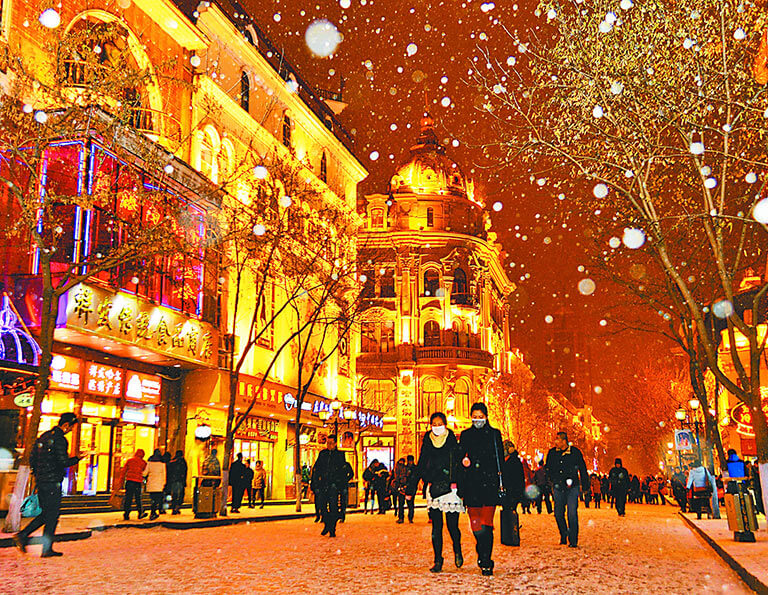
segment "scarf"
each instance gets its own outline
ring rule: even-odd
[[[431,431],[429,431],[429,436],[433,446],[438,449],[444,446],[445,443],[449,434],[447,429],[441,436],[437,436]]]

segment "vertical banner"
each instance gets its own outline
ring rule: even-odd
[[[400,374],[400,380],[398,385],[397,400],[397,458],[404,457],[410,454],[416,456],[416,448],[415,439],[416,435],[415,412],[415,384],[412,370],[403,370]]]

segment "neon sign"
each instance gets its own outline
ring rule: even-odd
[[[2,308],[0,308],[0,360],[15,361],[20,364],[38,365],[38,357],[41,352],[40,347],[21,322],[18,315],[13,307],[7,294],[3,294],[2,301]]]

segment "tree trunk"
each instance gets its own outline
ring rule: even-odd
[[[759,470],[763,505],[763,509],[768,514],[768,425],[765,414],[758,404],[757,408],[752,408],[752,418],[755,434],[757,457],[759,465]],[[760,403],[759,395],[754,401]]]
[[[222,469],[221,502],[220,511],[220,515],[227,516],[227,500],[229,485],[229,469],[233,454],[234,438],[234,424],[235,408],[237,396],[237,390],[239,378],[239,372],[236,370],[230,370],[229,377],[229,401]]]
[[[44,281],[41,327],[39,342],[41,350],[38,363],[37,377],[31,415],[27,428],[24,441],[25,446],[20,463],[13,493],[4,525],[4,532],[18,532],[21,527],[21,507],[29,482],[30,473],[29,462],[30,454],[37,437],[41,413],[41,405],[48,388],[51,368],[53,339],[58,311],[58,299],[53,290],[48,276],[47,283]]]
[[[303,402],[303,398],[297,400],[294,434],[295,443],[294,450],[294,476],[295,498],[295,508],[296,512],[301,512],[301,454],[300,435],[301,425],[300,421],[301,417],[301,406]]]

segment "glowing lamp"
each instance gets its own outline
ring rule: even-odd
[[[695,398],[693,398],[689,400],[689,404],[690,408],[694,410],[698,409],[700,405],[700,401]]]
[[[195,438],[199,440],[207,440],[211,437],[212,431],[211,427],[207,424],[201,424],[196,427],[195,432]]]
[[[334,399],[330,404],[331,409],[335,411],[337,411],[341,406],[341,402],[338,400]]]
[[[355,413],[352,409],[348,409],[344,411],[343,415],[344,419],[349,420],[351,420],[355,418]]]
[[[332,414],[328,411],[320,411],[319,414],[320,419],[324,421],[330,419],[331,415]]]
[[[681,408],[682,409],[678,409],[675,413],[675,416],[677,420],[681,421],[685,420],[686,416],[686,411]]]

